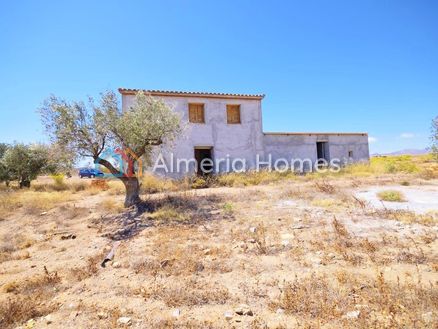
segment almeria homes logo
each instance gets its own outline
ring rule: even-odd
[[[134,176],[141,177],[143,173],[143,163],[142,159],[138,157],[128,148],[107,148],[94,163],[96,170],[100,170],[99,160],[103,159],[111,163],[118,171],[117,173],[113,173],[103,172],[103,178],[122,177],[130,177]]]

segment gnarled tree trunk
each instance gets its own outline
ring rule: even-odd
[[[120,176],[120,171],[113,166],[110,162],[97,156],[95,158],[95,163],[97,162],[105,167],[116,177],[120,179],[123,183],[125,187],[125,200],[124,204],[125,208],[133,206],[141,202],[139,195],[140,191],[140,184],[138,179],[133,170],[133,166],[129,167],[129,172],[122,175],[124,176]]]
[[[25,187],[26,188],[30,188],[30,184],[31,184],[30,180],[25,178],[22,178],[20,182],[19,181],[19,185],[20,189]]]
[[[141,200],[139,196],[140,190],[140,185],[138,180],[135,176],[133,177],[123,177],[122,180],[126,190],[124,206],[126,207],[130,207],[139,203]]]

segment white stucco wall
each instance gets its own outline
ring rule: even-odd
[[[155,173],[176,178],[182,177],[188,173],[193,174],[195,170],[195,166],[193,162],[186,171],[186,165],[180,167],[180,171],[176,172],[176,159],[193,159],[195,147],[213,147],[213,159],[228,159],[232,161],[237,158],[246,160],[246,168],[251,169],[256,168],[257,154],[263,162],[267,162],[271,154],[272,164],[279,158],[292,159],[309,159],[314,164],[317,159],[316,141],[323,141],[328,142],[329,159],[348,159],[350,150],[353,154],[352,161],[369,161],[368,135],[356,133],[349,134],[335,133],[324,134],[314,133],[263,133],[261,103],[261,99],[200,97],[196,96],[160,96],[153,97],[160,97],[175,111],[180,114],[186,128],[183,134],[171,145],[164,145],[155,149],[156,154],[161,153],[169,170],[172,162],[171,154],[173,154],[173,173],[165,173],[162,169]],[[205,123],[201,124],[188,123],[188,111],[189,103],[204,103]],[[226,104],[240,104],[241,124],[227,124]],[[124,111],[130,107],[135,98],[133,94],[122,94],[122,106]],[[219,171],[223,172],[225,163],[219,167]],[[157,158],[155,154],[153,161]]]
[[[264,153],[261,110],[261,101],[250,99],[240,99],[189,97],[161,96],[154,96],[161,98],[178,113],[181,115],[183,123],[186,127],[184,134],[177,139],[173,145],[164,147],[162,152],[167,164],[171,164],[170,155],[173,152],[175,164],[177,158],[184,159],[190,159],[194,157],[194,147],[213,147],[213,156],[215,159],[224,158],[229,158],[231,162],[234,158],[241,158],[246,160],[246,164],[248,168],[255,168],[255,155]],[[189,123],[188,118],[188,103],[204,103],[205,123],[201,124]],[[227,124],[226,104],[240,104],[240,108],[241,124]],[[136,97],[133,95],[122,95],[123,110],[128,109]],[[187,173],[183,170],[180,174],[174,174],[169,176],[178,177],[182,176]],[[194,166],[190,166],[189,172],[194,172]],[[220,166],[220,172],[224,169]]]
[[[265,156],[267,157],[270,153],[274,161],[280,158],[295,159],[310,159],[313,164],[317,159],[317,152],[316,143],[320,141],[328,143],[328,155],[329,159],[339,159],[343,162],[350,160],[354,162],[363,161],[369,161],[368,135],[364,133],[360,134],[317,134],[311,133],[307,134],[303,133],[287,133],[283,134],[269,133],[264,134]],[[353,156],[349,159],[349,151],[352,151]]]

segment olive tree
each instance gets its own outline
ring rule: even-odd
[[[0,182],[5,182],[5,183],[8,187],[10,180],[11,182],[11,177],[8,169],[3,159],[5,154],[9,147],[9,145],[5,143],[0,143]]]
[[[432,152],[437,160],[438,160],[438,116],[433,119],[432,122],[432,134],[431,136],[432,146],[431,148]]]
[[[28,145],[17,143],[7,148],[1,160],[6,177],[5,181],[7,182],[14,180],[18,181],[20,188],[26,187],[30,187],[31,181],[37,178],[38,175],[44,172],[46,167],[49,162],[49,155],[48,148],[43,145]]]
[[[145,162],[149,161],[154,146],[170,142],[181,132],[180,117],[160,99],[154,98],[141,92],[136,95],[132,106],[127,111],[121,111],[116,94],[111,91],[103,92],[97,104],[91,97],[87,102],[69,102],[63,99],[53,96],[46,100],[40,110],[45,127],[53,141],[78,156],[93,158],[95,163],[104,166],[116,177],[122,181],[126,189],[125,202],[125,208],[136,204],[140,201],[139,194],[140,186],[137,173],[134,165],[123,166],[123,174],[120,174],[120,168],[116,168],[111,161],[100,156],[108,148],[118,148],[131,150],[125,153],[129,164],[135,164],[141,157]]]

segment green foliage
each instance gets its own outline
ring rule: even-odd
[[[0,159],[3,158],[3,157],[5,153],[9,147],[9,145],[5,143],[0,143]]]
[[[152,150],[152,146],[162,144],[166,138],[166,142],[170,142],[181,132],[180,117],[160,99],[151,97],[139,92],[136,97],[132,107],[117,117],[106,116],[110,120],[107,124],[112,127],[117,142],[122,145],[131,149],[135,153],[137,157],[143,156],[148,161]]]
[[[77,156],[89,156],[101,165],[105,166],[111,173],[119,175],[119,170],[113,166],[111,162],[99,157],[107,147],[128,149],[128,165],[124,167],[124,175],[120,177],[126,188],[125,206],[130,206],[140,201],[139,196],[139,185],[135,170],[135,164],[140,157],[148,163],[154,146],[170,142],[181,132],[180,117],[165,104],[162,100],[153,98],[142,93],[138,93],[131,108],[121,111],[115,92],[109,91],[101,94],[99,103],[95,103],[93,99],[89,99],[88,103],[80,102],[69,102],[53,96],[46,100],[40,110],[43,122],[53,142]]]
[[[386,190],[378,193],[378,195],[379,199],[383,201],[394,202],[402,202],[406,201],[404,196],[402,192],[394,190]]]
[[[49,155],[48,148],[42,145],[36,145],[14,144],[8,148],[1,161],[6,168],[10,180],[17,180],[21,187],[29,187],[32,180],[36,179],[37,176],[44,171],[49,161]]]
[[[61,187],[65,185],[64,180],[64,174],[52,174],[51,177],[56,187]]]
[[[432,120],[432,133],[431,138],[432,144],[431,149],[432,153],[434,156],[435,160],[437,160],[438,162],[438,115],[436,118]]]
[[[123,112],[119,107],[117,98],[114,92],[110,91],[101,94],[100,102],[96,104],[92,98],[87,104],[83,102],[68,102],[51,95],[40,110],[44,124],[53,141],[65,149],[73,152],[79,156],[90,156],[97,160],[106,147],[116,147],[129,148],[135,155],[134,160],[143,156],[148,157],[152,151],[152,146],[161,144],[166,141],[172,141],[181,130],[179,115],[174,112],[160,99],[153,98],[142,93],[138,93],[131,108]]]
[[[225,214],[229,214],[228,215],[233,213],[234,209],[233,204],[228,202],[226,202],[225,204],[224,202],[223,209]]]
[[[7,186],[8,185],[10,180],[11,180],[10,174],[6,165],[3,159],[4,155],[9,147],[9,145],[4,143],[0,143],[0,182],[6,182]]]
[[[61,174],[66,174],[70,173],[74,165],[75,155],[67,149],[58,144],[54,143],[48,147],[49,159],[48,163],[45,169],[46,172],[54,175]]]
[[[384,173],[413,173],[418,172],[419,168],[417,166],[412,160],[413,160],[412,156],[408,155],[401,155],[403,156],[380,157],[376,157],[371,159],[371,167],[375,168],[376,171]]]
[[[191,184],[191,188],[196,189],[200,189],[209,187],[209,181],[207,178],[198,176],[195,176],[193,179]]]

